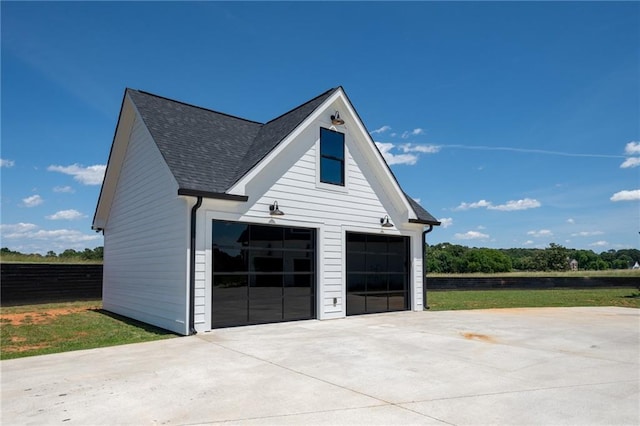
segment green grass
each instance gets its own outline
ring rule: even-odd
[[[499,273],[474,273],[454,274],[432,273],[428,273],[427,277],[461,277],[465,278],[474,277],[498,278],[502,277],[506,278],[511,277],[525,277],[529,278],[534,277],[637,277],[640,281],[640,270],[624,269],[609,269],[611,270],[593,271],[588,270],[568,271],[526,271]]]
[[[562,307],[585,306],[612,306],[636,308],[640,308],[640,294],[637,290],[630,288],[620,289],[585,289],[521,290],[513,290],[431,291],[427,293],[428,305],[431,310],[457,310],[528,307]]]
[[[101,310],[101,301],[85,301],[77,302],[0,308],[1,335],[0,340],[0,359],[6,359],[45,354],[157,340],[177,336],[171,332],[113,314]]]

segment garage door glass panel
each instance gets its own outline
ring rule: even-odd
[[[388,298],[389,311],[395,311],[404,310],[408,309],[406,302],[405,293],[403,292],[390,292]]]
[[[367,285],[366,290],[368,293],[375,292],[381,292],[386,293],[387,289],[387,276],[384,274],[369,274],[367,277]]]
[[[390,292],[401,292],[405,290],[406,278],[405,274],[387,274],[388,282],[388,288]]]
[[[314,276],[311,274],[297,274],[293,275],[284,275],[284,297],[293,296],[298,296],[309,295],[313,294],[313,287]]]
[[[367,275],[362,273],[359,274],[355,273],[350,273],[347,277],[347,292],[366,292],[366,287]]]
[[[282,298],[283,289],[282,280],[283,280],[282,275],[269,275],[259,274],[255,275],[251,274],[249,282],[249,298],[254,300],[266,298]]]
[[[282,321],[283,317],[282,297],[275,299],[259,299],[250,301],[249,308],[249,324],[256,324]]]
[[[213,226],[213,233],[216,237],[213,243],[213,248],[220,247],[230,248],[239,250],[243,248],[243,246],[247,244],[249,239],[249,225],[235,222],[218,221],[214,221]]]
[[[314,307],[314,298],[308,294],[307,296],[287,297],[284,298],[284,320],[291,320],[308,319],[312,314]]]
[[[387,294],[380,295],[376,295],[368,293],[366,297],[366,305],[367,313],[375,313],[386,312],[388,309]]]
[[[248,281],[246,276],[230,275],[219,275],[214,282],[214,293],[217,295],[213,302],[213,310],[220,315],[214,317],[216,327],[223,327],[233,325],[239,322],[246,322],[248,318],[248,303],[247,299],[248,291]]]
[[[212,230],[212,280],[213,284],[212,305],[212,327],[218,327],[275,322],[286,320],[315,318],[315,255],[315,230],[310,229],[248,224],[214,220]]]
[[[347,315],[402,310],[408,309],[409,303],[409,264],[408,260],[409,252],[409,237],[373,234],[347,233],[346,255],[347,259]]]
[[[283,253],[279,250],[250,250],[250,272],[274,273],[281,273],[283,270]]]
[[[246,270],[247,266],[247,260],[243,251],[235,248],[223,247],[215,247],[213,250],[213,261],[216,265],[219,272],[240,272]]]

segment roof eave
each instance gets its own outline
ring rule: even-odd
[[[225,193],[220,193],[207,191],[197,190],[185,188],[178,188],[178,195],[183,196],[190,196],[224,200],[244,202],[248,201],[249,197],[248,196],[231,194]]]
[[[441,225],[441,222],[437,221],[426,220],[420,219],[409,219],[408,222],[411,223],[421,224],[426,225],[430,225],[437,226]]]

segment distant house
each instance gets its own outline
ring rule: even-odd
[[[632,268],[633,269],[635,270],[640,269],[640,263],[639,265],[638,261],[636,261]]]
[[[103,306],[107,310],[186,335],[222,327],[305,319],[327,319],[367,313],[423,309],[423,237],[439,222],[402,190],[341,86],[322,94],[266,123],[251,121],[136,90],[126,89],[92,228],[104,232],[104,263]]]
[[[577,271],[579,268],[579,264],[577,260],[575,259],[573,259],[569,262],[570,270],[575,271]]]

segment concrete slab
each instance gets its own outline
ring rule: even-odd
[[[240,424],[640,424],[640,310],[620,308],[538,308],[471,311],[409,312],[362,316],[328,321],[305,321],[216,330],[199,335],[156,342],[2,361],[2,424],[213,424],[221,422]]]

